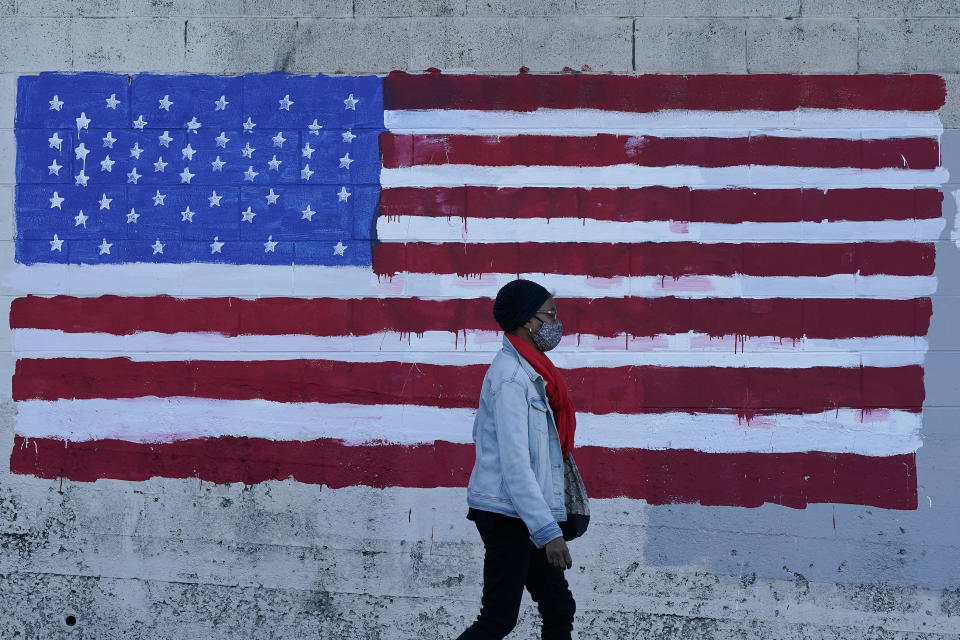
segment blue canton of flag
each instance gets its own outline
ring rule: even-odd
[[[238,264],[370,265],[381,163],[377,137],[383,129],[382,80],[374,76],[358,77],[293,76],[278,74],[238,76],[189,76],[44,73],[19,79],[17,103],[16,257],[22,263],[216,262]]]

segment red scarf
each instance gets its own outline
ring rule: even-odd
[[[564,377],[544,353],[520,338],[511,334],[506,334],[510,341],[519,353],[546,382],[546,390],[549,402],[554,414],[563,456],[567,457],[574,447],[574,437],[576,426],[576,419],[575,412]]]

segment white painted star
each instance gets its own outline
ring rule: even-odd
[[[165,168],[169,163],[163,161],[161,155],[154,164],[155,172],[164,172]]]
[[[63,167],[57,163],[55,158],[48,167],[49,173],[48,175],[54,175],[59,176],[59,170]]]
[[[339,168],[345,168],[349,170],[351,164],[355,161],[349,157],[349,152],[347,152],[344,157],[339,158],[339,163],[340,161]]]
[[[220,202],[223,197],[222,195],[218,195],[215,190],[213,190],[211,196],[208,197],[209,205],[211,207],[215,206],[220,207]]]
[[[359,99],[355,99],[352,93],[344,100],[345,108],[347,110],[356,110],[356,105],[359,101]]]
[[[130,150],[130,156],[138,160],[140,159],[140,155],[142,154],[144,150],[140,148],[138,143],[135,142],[134,146]]]
[[[246,180],[253,182],[255,177],[260,174],[258,172],[254,171],[252,165],[244,172],[245,181]]]
[[[60,197],[56,191],[54,191],[53,196],[49,200],[51,204],[50,208],[57,208],[62,210],[62,203],[64,202],[64,198]]]
[[[65,103],[63,101],[59,100],[58,95],[54,95],[52,99],[53,100],[49,100],[50,110],[60,111]]]
[[[75,221],[75,226],[84,226],[86,229],[86,222],[89,217],[85,215],[82,209],[81,209],[78,214],[74,217]]]
[[[91,152],[85,147],[85,143],[80,142],[80,145],[75,148],[75,155],[76,159],[79,159],[85,162],[85,157]]]
[[[112,243],[108,243],[104,237],[101,244],[98,246],[99,251],[99,255],[110,254],[110,248],[112,247]]]
[[[203,125],[199,122],[194,115],[191,120],[184,125],[190,132],[197,133],[197,129],[198,129]]]
[[[114,143],[116,142],[116,138],[112,136],[112,132],[108,131],[106,135],[102,139],[103,143],[103,147],[112,148]]]
[[[337,241],[339,242],[334,246],[333,252],[334,250],[334,255],[338,255],[343,256],[345,251],[348,247],[347,245],[343,245],[341,241]]]
[[[252,122],[251,118],[248,116],[247,120],[241,125],[244,127],[244,132],[251,133],[256,124]]]
[[[317,150],[313,149],[308,141],[302,149],[302,157],[305,157],[312,160],[312,154]]]
[[[136,212],[134,208],[131,208],[130,212],[126,215],[126,219],[127,223],[131,223],[136,224],[140,215]]]
[[[319,124],[317,119],[313,119],[315,120],[308,126],[311,134],[319,136],[319,131],[323,126]]]
[[[271,186],[268,194],[266,196],[267,203],[268,205],[276,203],[278,199],[279,195],[275,193]]]
[[[81,115],[75,119],[77,128],[79,134],[80,129],[89,129],[90,119],[86,117],[85,112],[81,112]]]
[[[192,211],[188,204],[185,210],[181,211],[182,221],[192,222],[194,216],[196,212]]]
[[[242,149],[241,148],[241,153],[242,157],[246,157],[252,159],[252,154],[256,149],[250,146],[248,141]]]
[[[53,240],[50,241],[51,251],[58,251],[62,252],[62,246],[64,241],[61,239],[59,239],[57,234],[54,234]]]
[[[294,101],[290,100],[289,94],[286,94],[283,99],[278,101],[280,105],[280,110],[290,111],[290,107],[294,104]]]
[[[275,252],[275,248],[279,242],[275,241],[272,241],[272,235],[269,235],[268,240],[264,243],[265,249],[265,253],[271,252]]]
[[[62,151],[62,145],[63,139],[59,137],[58,133],[55,131],[52,137],[48,138],[49,148],[54,148],[58,150],[58,151]]]
[[[341,134],[343,142],[347,143],[351,143],[357,136],[348,130]]]
[[[137,120],[133,121],[134,128],[142,130],[147,125],[147,121],[144,120],[142,114],[140,114]]]
[[[107,198],[106,194],[104,193],[101,198],[99,202],[99,210],[105,210],[103,209],[110,210],[110,204],[113,200],[111,198]]]
[[[352,194],[350,191],[349,193],[343,185],[338,193],[338,202],[346,202]]]
[[[304,180],[309,180],[310,178],[315,172],[311,170],[308,162],[301,170],[301,178]]]
[[[221,130],[221,132],[215,139],[217,146],[225,149],[227,143],[230,139],[226,137],[225,132]]]
[[[81,169],[80,173],[75,176],[75,186],[81,186],[86,187],[90,177],[86,175],[84,169]]]
[[[162,135],[158,136],[158,138],[160,145],[169,148],[169,144],[173,139],[169,134],[168,130],[165,130]]]
[[[185,167],[181,173],[179,174],[181,179],[181,184],[185,183],[190,184],[191,179],[197,175],[190,172],[189,167]]]
[[[156,193],[152,198],[154,206],[158,206],[165,205],[166,194],[161,194],[158,189]]]
[[[165,246],[164,244],[160,242],[158,237],[155,242],[152,246],[153,251],[153,255],[159,254],[163,254],[163,250]]]
[[[246,210],[242,212],[242,218],[241,222],[245,222],[244,221],[252,223],[253,219],[257,214],[253,212],[251,207],[249,205]]]
[[[170,108],[174,102],[170,100],[168,95],[164,95],[159,101],[159,109],[169,112]]]
[[[136,167],[134,167],[131,172],[127,174],[128,179],[128,183],[138,184],[138,180],[142,177],[137,171]]]
[[[215,171],[221,171],[226,162],[220,160],[220,156],[218,155],[215,160],[211,162],[212,170]]]
[[[303,214],[301,219],[309,220],[307,221],[312,221],[312,218],[316,213],[308,203],[306,208],[300,212]]]
[[[276,158],[275,153],[272,158],[268,163],[269,170],[279,171],[279,167],[282,162]]]
[[[274,147],[281,147],[286,140],[287,139],[283,137],[282,132],[278,132],[272,139]]]
[[[109,98],[105,99],[106,103],[106,108],[113,109],[111,110],[116,110],[116,107],[120,104],[120,100],[116,99],[116,94],[113,92]]]
[[[225,243],[218,240],[218,236],[215,236],[212,243],[209,245],[211,248],[211,254],[218,253],[222,253],[221,250]]]
[[[113,161],[108,154],[100,163],[101,165],[101,171],[112,172],[112,168],[116,161]]]
[[[229,103],[226,99],[224,94],[215,102],[215,111],[223,111]]]
[[[185,159],[192,162],[193,156],[196,152],[188,142],[188,145],[182,149],[182,159]]]

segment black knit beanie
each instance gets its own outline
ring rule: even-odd
[[[551,295],[546,288],[530,280],[516,279],[503,286],[498,292],[494,302],[493,311],[494,318],[504,331],[508,332],[521,326],[534,315],[540,307]]]

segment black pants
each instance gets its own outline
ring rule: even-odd
[[[567,640],[571,638],[575,608],[575,602],[566,582],[563,571],[548,564],[544,549],[536,547],[530,538],[528,530],[521,519],[491,512],[470,509],[467,517],[475,522],[485,547],[483,590],[480,615],[474,623],[459,636],[458,640],[491,639],[499,640],[507,636],[516,625],[524,587],[528,590],[543,619],[542,640]]]

